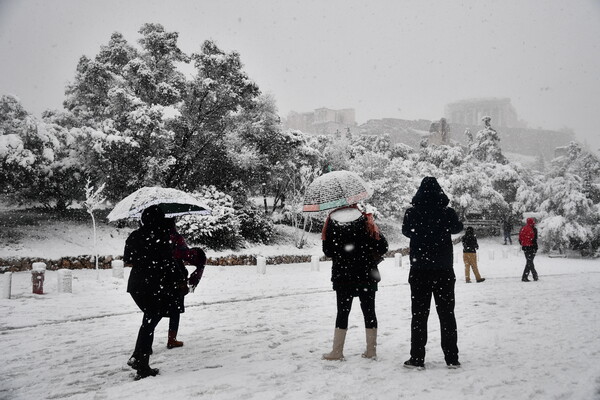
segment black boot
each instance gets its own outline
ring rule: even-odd
[[[156,376],[159,372],[159,370],[155,368],[151,368],[149,365],[149,354],[144,354],[139,357],[135,358],[135,362],[132,363],[132,368],[136,369],[137,373],[134,380],[138,380],[143,379],[149,376]]]
[[[134,353],[127,362],[127,365],[131,367],[133,369],[137,370],[139,366],[139,362],[138,357]]]
[[[409,360],[405,361],[403,365],[404,365],[405,368],[420,370],[424,370],[425,368],[424,360],[416,359],[415,359],[411,357]]]

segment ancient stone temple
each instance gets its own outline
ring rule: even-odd
[[[509,98],[482,98],[474,99],[464,100],[448,104],[445,110],[446,119],[451,123],[473,126],[481,125],[481,118],[485,116],[490,116],[494,122],[495,126],[500,127],[515,128],[524,127],[524,123],[519,121],[516,110],[513,107]]]

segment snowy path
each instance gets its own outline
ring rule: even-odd
[[[406,268],[395,268],[391,259],[382,264],[383,281],[377,299],[379,326],[378,362],[359,357],[364,348],[364,328],[357,300],[353,307],[345,352],[347,362],[321,362],[320,355],[330,349],[335,312],[335,294],[330,290],[328,264],[322,263],[320,272],[310,271],[309,263],[270,267],[266,275],[258,275],[253,267],[209,267],[198,291],[189,296],[179,335],[186,345],[180,349],[166,350],[167,319],[158,325],[151,365],[161,369],[160,376],[133,383],[133,372],[124,365],[134,343],[141,316],[126,293],[123,281],[113,280],[109,271],[102,271],[98,282],[94,271],[75,271],[74,294],[55,294],[54,273],[48,271],[46,296],[30,295],[29,273],[14,274],[13,299],[0,301],[0,399],[142,399],[309,399],[402,399],[600,399],[600,261],[537,258],[540,282],[523,283],[519,281],[524,256],[490,241],[481,241],[480,271],[488,279],[482,284],[464,284],[461,258],[456,257],[457,289],[457,313],[462,370],[446,370],[439,344],[439,326],[434,311],[430,317],[427,371],[410,371],[401,367],[409,352],[410,297]],[[494,250],[494,260],[489,259],[488,250]]]

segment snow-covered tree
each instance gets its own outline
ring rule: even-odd
[[[142,186],[157,185],[192,190],[204,184],[214,184],[223,189],[240,178],[234,174],[223,174],[223,171],[236,171],[236,163],[243,162],[243,157],[232,159],[232,154],[240,154],[227,151],[228,135],[237,115],[243,111],[255,107],[259,90],[243,70],[239,54],[221,51],[213,41],[204,41],[200,53],[187,56],[178,46],[178,33],[166,31],[161,24],[144,24],[140,29],[139,48],[129,44],[120,33],[114,33],[109,41],[93,59],[82,57],[79,62],[74,82],[68,86],[64,103],[68,114],[69,128],[82,143],[81,148],[87,149],[86,158],[87,173],[95,180],[107,177],[106,195],[113,201]],[[179,64],[192,62],[195,67],[195,75],[190,79],[177,69]]]
[[[230,167],[224,142],[230,118],[245,109],[254,107],[260,92],[257,86],[244,72],[240,56],[237,52],[227,53],[218,48],[215,42],[208,40],[202,44],[200,53],[191,55],[196,71],[195,77],[186,83],[186,93],[180,107],[181,114],[173,123],[174,145],[171,152],[174,162],[170,167],[164,181],[166,185],[176,187],[193,185],[194,181],[206,184],[213,184],[223,187],[228,177],[222,173]]]
[[[274,197],[272,212],[279,206],[284,206],[286,202],[286,197],[294,194],[303,187],[302,181],[306,170],[320,170],[319,166],[322,165],[322,156],[317,147],[318,138],[301,132],[296,130],[283,130],[272,136],[271,149],[268,154],[270,154],[270,168],[267,174],[268,179],[265,183],[265,191]]]
[[[547,177],[538,187],[541,199],[539,210],[545,214],[540,223],[540,235],[544,241],[545,249],[573,249],[578,250],[585,254],[593,254],[600,246],[600,232],[597,227],[600,223],[600,198],[597,184],[600,180],[600,163],[597,157],[585,151],[577,143],[571,142],[567,149],[566,155],[555,158],[551,163],[551,167]]]
[[[488,116],[481,118],[484,123],[484,128],[478,132],[473,142],[469,143],[469,153],[475,158],[480,161],[493,162],[505,164],[507,161],[501,151],[499,143],[500,139],[496,130],[491,127],[491,118]]]
[[[0,101],[0,162],[2,166],[0,174],[0,190],[11,200],[20,204],[28,203],[41,204],[47,207],[66,208],[72,200],[81,198],[83,193],[78,185],[81,179],[81,166],[79,162],[80,156],[71,148],[72,138],[66,129],[50,121],[39,120],[26,111],[14,96],[1,96]]]
[[[96,221],[94,213],[95,210],[99,209],[106,199],[102,193],[105,187],[105,183],[101,184],[96,190],[91,184],[89,177],[86,182],[85,189],[85,198],[84,205],[88,214],[92,217],[93,239],[93,248],[95,260],[95,268],[98,273],[98,263],[97,240],[97,236]],[[99,278],[99,275],[96,276]]]
[[[297,170],[288,170],[289,175],[288,180],[290,187],[288,200],[284,212],[285,217],[295,229],[294,234],[294,239],[296,247],[302,249],[306,243],[307,237],[306,232],[311,229],[312,220],[310,216],[302,212],[303,201],[306,190],[312,181],[321,175],[321,170],[313,166],[305,165]]]
[[[398,220],[402,219],[405,211],[410,205],[410,203],[423,177],[418,174],[415,161],[408,159],[396,158],[391,160],[379,178],[368,182],[373,186],[374,195],[367,201],[371,204],[376,207],[383,218],[390,218]]]
[[[107,46],[102,46],[98,55],[93,60],[83,56],[79,62],[74,82],[67,87],[65,104],[72,127],[72,134],[80,143],[80,148],[85,149],[86,173],[95,180],[107,179],[106,196],[112,200],[117,200],[140,187],[161,184],[169,167],[173,162],[171,151],[174,133],[169,127],[167,121],[172,109],[180,102],[184,85],[184,76],[175,70],[175,63],[187,61],[176,45],[177,34],[165,32],[161,25],[145,24],[140,30],[142,51],[138,51],[127,43],[120,33],[114,33]]]
[[[553,249],[576,249],[588,254],[593,253],[594,249],[592,243],[598,239],[594,237],[594,227],[600,223],[600,216],[597,212],[597,207],[585,194],[583,179],[576,175],[567,173],[564,175],[551,178],[541,186],[543,201],[540,205],[540,211],[544,212],[545,216],[539,223],[540,236],[546,250]]]

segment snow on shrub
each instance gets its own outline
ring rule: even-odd
[[[182,216],[177,223],[178,230],[189,242],[199,244],[213,249],[236,248],[242,244],[243,239],[240,233],[240,221],[233,206],[233,198],[225,193],[219,191],[213,186],[204,186],[192,194],[205,203],[212,211],[211,215],[190,215]]]
[[[267,216],[263,211],[255,207],[248,207],[238,210],[236,213],[240,223],[240,233],[243,238],[251,242],[261,243],[266,244],[270,243],[273,238],[274,225],[272,219]]]

